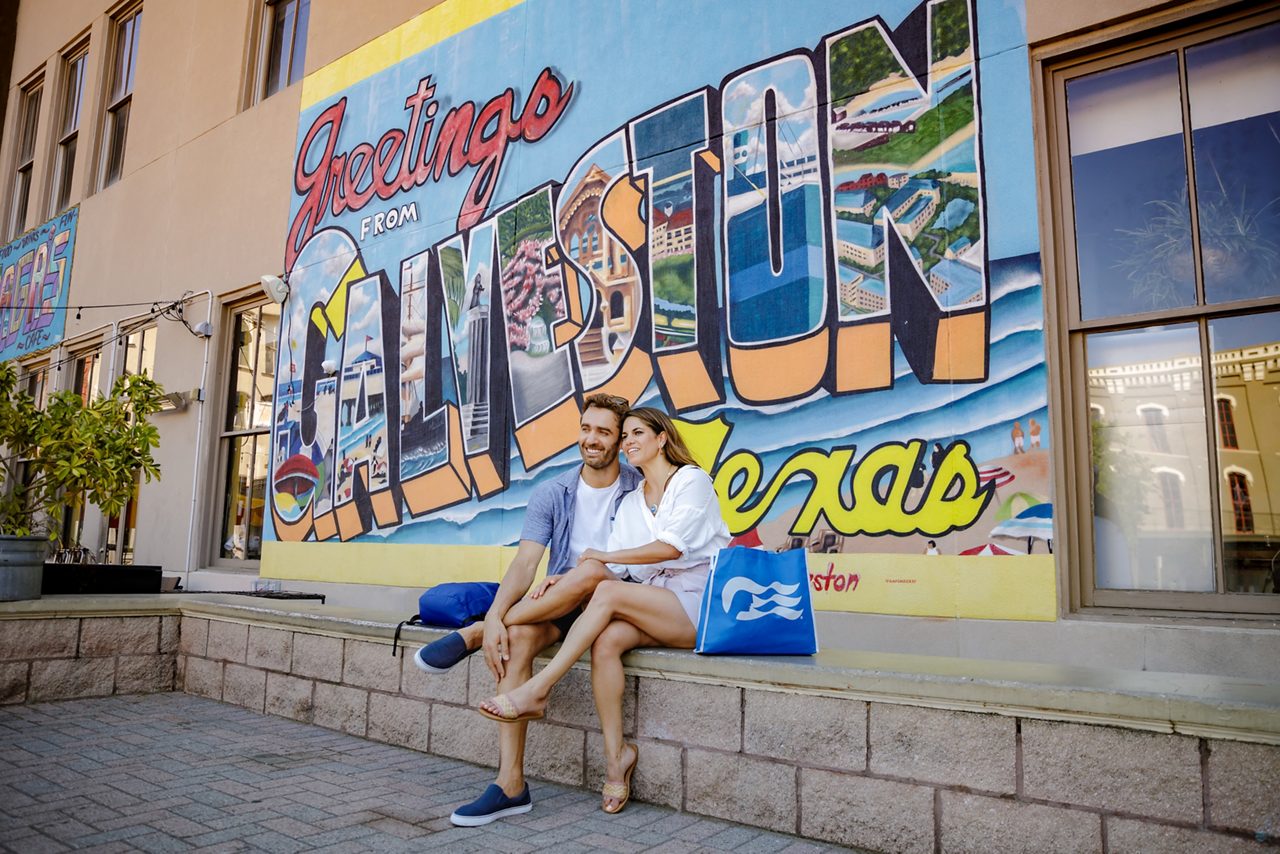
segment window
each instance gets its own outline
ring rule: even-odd
[[[1181,486],[1183,477],[1179,472],[1166,470],[1156,471],[1159,481],[1160,491],[1164,513],[1164,524],[1170,531],[1180,529],[1184,526],[1184,517]]]
[[[72,390],[79,394],[83,402],[87,405],[99,392],[101,352],[97,350],[74,357],[73,378]]]
[[[1219,429],[1220,447],[1224,449],[1239,449],[1236,433],[1231,400],[1225,397],[1218,397],[1215,401]]]
[[[85,71],[87,63],[88,45],[83,45],[65,58],[61,112],[51,194],[51,213],[56,214],[67,208],[71,200],[81,112]]]
[[[1253,533],[1254,524],[1252,509],[1250,501],[1247,476],[1242,473],[1235,472],[1228,474],[1235,533]]]
[[[102,187],[109,186],[121,177],[123,167],[140,34],[142,9],[138,7],[113,20],[113,54],[104,138],[103,171]]]
[[[43,410],[46,406],[49,391],[48,384],[48,363],[22,365],[18,389],[32,399],[37,409]],[[24,487],[31,483],[32,473],[27,464],[28,457],[20,458],[14,470],[14,483],[9,484],[9,488],[14,489],[19,483]]]
[[[1068,426],[1080,439],[1064,451],[1063,490],[1073,490],[1068,534],[1074,552],[1073,605],[1250,613],[1280,612],[1276,586],[1265,577],[1278,530],[1275,513],[1253,514],[1253,507],[1280,505],[1280,483],[1258,482],[1251,498],[1247,479],[1226,471],[1250,457],[1273,458],[1280,450],[1280,399],[1273,374],[1280,357],[1280,168],[1280,101],[1257,93],[1280,91],[1280,10],[1238,11],[1112,42],[1105,33],[1090,36],[1098,50],[1082,53],[1079,39],[1035,51],[1045,75],[1053,285],[1049,287],[1062,356],[1056,363]]]
[[[268,97],[300,80],[303,75],[310,0],[266,0],[261,30],[264,36],[264,48],[260,53],[262,65],[261,84],[258,89],[261,98]]]
[[[100,377],[101,359],[101,352],[96,349],[72,357],[72,384],[69,389],[79,395],[84,403],[88,404],[99,392],[98,385]],[[60,541],[64,548],[75,548],[83,545],[82,541],[85,511],[85,503],[81,494],[77,493],[69,498],[64,510]]]
[[[258,560],[261,554],[261,539],[267,502],[267,483],[271,449],[272,405],[274,394],[280,307],[273,302],[238,309],[232,314],[233,335],[229,369],[228,394],[220,442],[220,458],[225,466],[221,498],[222,514],[215,555],[222,560]],[[290,455],[289,437],[281,437],[277,452]],[[291,355],[288,367],[292,378],[297,358]]]
[[[119,514],[108,519],[105,549],[105,563],[132,564],[136,542],[138,510],[138,494],[141,484],[141,473],[136,476],[134,495],[127,502]],[[124,352],[121,369],[122,375],[143,374],[154,376],[157,330],[154,325],[133,330],[124,337]]]
[[[27,217],[34,170],[34,162],[40,105],[42,93],[42,82],[38,81],[23,88],[20,96],[18,149],[17,164],[10,209],[9,237],[15,237],[24,231]]]
[[[1156,405],[1146,405],[1137,407],[1148,429],[1151,446],[1157,452],[1170,453],[1170,446],[1165,423],[1168,413],[1166,408]]]

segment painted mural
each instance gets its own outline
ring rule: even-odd
[[[863,610],[869,556],[912,556],[878,563],[882,583],[931,585],[928,559],[1000,554],[1010,570],[1050,551],[1052,539],[1043,326],[1025,49],[1020,10],[983,0],[880,1],[872,14],[839,3],[789,9],[761,1],[700,7],[693,27],[686,4],[661,2],[606,11],[584,0],[533,0],[462,5],[452,0],[305,80],[284,264],[291,290],[281,322],[267,540],[489,546],[514,544],[531,489],[577,463],[577,423],[581,398],[601,390],[671,411],[715,482],[730,529],[741,544],[810,549],[819,607]]]
[[[0,363],[56,346],[63,338],[79,207],[77,206],[22,235],[0,249]]]

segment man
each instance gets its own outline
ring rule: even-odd
[[[485,620],[449,634],[416,652],[414,662],[424,672],[443,673],[481,647],[487,664],[496,677],[498,693],[511,691],[532,677],[532,661],[537,654],[563,637],[598,583],[609,575],[603,569],[594,574],[582,570],[560,578],[577,564],[580,553],[587,548],[603,548],[607,542],[611,520],[623,496],[637,487],[642,475],[617,460],[622,420],[629,407],[626,399],[598,393],[585,399],[578,446],[584,464],[536,488],[528,503],[518,551],[503,578]],[[478,799],[457,809],[450,818],[457,826],[479,826],[503,817],[531,811],[532,801],[522,773],[527,722],[500,724],[500,760],[497,778]],[[525,598],[545,550],[550,547],[547,581],[530,597]]]

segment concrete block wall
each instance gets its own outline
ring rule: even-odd
[[[841,844],[886,852],[1008,851],[1160,852],[1277,851],[1280,833],[1280,746],[917,705],[748,683],[728,684],[650,668],[627,677],[624,727],[642,754],[633,783],[636,799]],[[392,657],[389,640],[352,624],[328,633],[311,626],[171,614],[0,619],[0,702],[13,704],[105,695],[179,690],[392,744],[492,766],[497,761],[497,727],[471,708],[494,691],[494,681],[478,655],[445,676],[417,672],[408,656]],[[590,692],[589,670],[575,668],[553,693],[547,719],[531,725],[526,760],[528,776],[596,790],[603,781],[602,745]]]
[[[633,786],[636,799],[836,843],[886,852],[984,851],[1179,852],[1278,850],[1253,838],[1259,833],[1280,836],[1280,747],[1083,724],[897,704],[818,694],[674,679],[645,674],[628,677],[624,715],[626,733],[641,749]],[[497,762],[497,726],[471,709],[494,692],[494,680],[478,655],[444,676],[425,676],[405,657],[392,658],[388,641],[183,616],[177,667],[181,690],[377,740],[490,766]],[[552,695],[546,720],[530,725],[525,770],[530,777],[595,789],[603,782],[602,747],[585,667],[573,670]]]
[[[137,616],[0,620],[0,704],[28,703],[119,694],[174,691],[179,618],[171,615]]]

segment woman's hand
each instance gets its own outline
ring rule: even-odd
[[[532,599],[538,599],[543,595],[555,584],[560,580],[561,576],[557,575],[552,575],[547,577],[528,595]]]
[[[595,549],[589,548],[582,551],[580,557],[579,564],[588,560],[595,560],[605,564],[610,563],[608,553]]]

